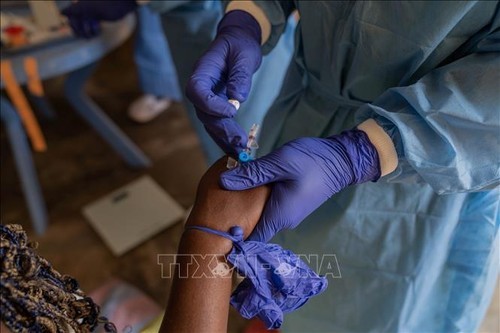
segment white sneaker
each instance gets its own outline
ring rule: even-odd
[[[139,123],[145,123],[150,121],[169,108],[172,102],[169,98],[158,98],[154,96],[149,94],[145,94],[136,100],[129,106],[128,113],[129,117],[133,120]]]

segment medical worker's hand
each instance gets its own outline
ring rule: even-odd
[[[186,95],[195,106],[198,117],[203,123],[207,131],[217,144],[228,154],[236,155],[245,147],[247,139],[245,131],[233,120],[237,110],[227,99],[233,99],[243,103],[248,96],[250,90],[252,77],[260,65],[262,58],[260,46],[261,36],[260,26],[252,16],[244,11],[235,10],[227,13],[219,24],[216,38],[205,53],[198,61],[186,88]]]
[[[80,37],[89,38],[96,36],[100,33],[99,21],[115,21],[120,19],[137,8],[137,4],[135,0],[104,0],[100,1],[90,0],[79,0],[78,2],[74,3],[62,10],[62,14],[67,16],[71,27],[75,34]]]
[[[290,142],[273,152],[261,158],[246,163],[221,175],[221,184],[223,188],[230,190],[243,190],[266,184],[272,183],[271,195],[258,224],[248,240],[268,241],[280,230],[294,228],[305,218],[329,198],[349,185],[378,180],[380,176],[380,169],[377,151],[363,131],[354,129],[338,135],[326,138],[301,138]]]

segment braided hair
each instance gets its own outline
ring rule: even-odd
[[[100,311],[99,306],[83,293],[75,279],[67,275],[62,275],[52,268],[51,264],[45,259],[37,255],[35,251],[37,244],[28,242],[27,235],[20,225],[6,225],[0,224],[0,292],[1,320],[12,332],[46,332],[50,333],[69,332],[91,332],[102,322],[106,332],[116,332],[116,327],[104,317],[99,316]]]

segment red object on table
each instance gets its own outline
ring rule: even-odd
[[[4,33],[8,36],[9,42],[13,46],[19,46],[23,45],[27,43],[27,40],[24,27],[19,25],[10,25],[4,29]]]
[[[23,26],[17,25],[10,25],[4,29],[4,31],[9,37],[12,35],[16,35],[20,33],[24,32],[25,28]]]

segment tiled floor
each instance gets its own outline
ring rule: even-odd
[[[88,85],[89,93],[113,119],[146,153],[155,163],[149,170],[130,170],[118,157],[71,109],[61,95],[62,79],[49,80],[45,86],[59,118],[54,121],[43,121],[42,126],[48,142],[48,152],[35,154],[35,161],[50,215],[50,225],[45,235],[33,238],[39,241],[41,254],[50,260],[59,271],[76,276],[84,290],[91,291],[111,277],[120,277],[143,290],[161,305],[165,305],[170,285],[169,279],[160,279],[160,268],[156,260],[156,253],[175,253],[182,226],[178,224],[164,231],[142,245],[118,258],[112,255],[81,214],[81,207],[144,174],[149,174],[185,208],[192,204],[198,181],[205,168],[197,139],[180,105],[175,105],[155,121],[146,125],[137,125],[128,120],[125,113],[127,106],[138,94],[130,42],[111,54],[102,62]],[[32,234],[24,199],[5,134],[1,130],[1,223],[21,223]],[[499,294],[497,289],[492,306],[481,332],[499,332]],[[234,313],[231,317],[230,331],[240,331],[244,322]]]

